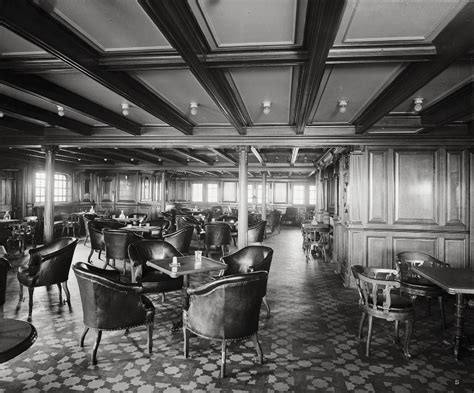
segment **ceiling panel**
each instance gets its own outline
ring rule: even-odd
[[[0,56],[14,56],[38,54],[44,54],[47,53],[37,46],[33,44],[19,36],[15,34],[6,28],[0,25]]]
[[[257,67],[250,69],[232,69],[231,75],[246,105],[249,114],[254,124],[288,124],[289,120],[291,86],[292,76],[292,67],[269,67],[265,68]],[[270,100],[271,104],[270,114],[264,115],[262,103]]]
[[[131,50],[156,49],[171,49],[170,45],[136,1],[124,0],[102,1],[84,1],[56,0],[39,2],[41,6],[65,21],[82,35],[94,43],[104,51]]]
[[[452,65],[414,94],[408,99],[397,107],[393,112],[413,112],[413,100],[419,97],[423,98],[423,107],[425,108],[447,94],[473,78],[473,69],[471,64],[467,62]]]
[[[454,14],[458,12],[462,6],[468,0],[456,1],[411,0],[399,1],[359,0],[353,0],[348,2],[342,19],[340,28],[334,44],[357,44],[365,42],[373,42],[382,43],[398,41],[407,42],[416,42],[431,41],[438,32],[447,24]]]
[[[300,23],[300,29],[297,29],[298,19],[303,18],[306,10],[306,1],[284,0],[228,0],[224,1],[208,0],[191,0],[190,4],[202,29],[206,35],[211,46],[221,48],[235,47],[295,45],[301,44],[303,30]]]
[[[198,124],[210,124],[214,123],[221,124],[228,124],[228,121],[190,71],[185,69],[178,70],[155,70],[135,72],[135,77],[146,84],[163,98],[180,111],[192,121]],[[191,115],[190,110],[190,102],[198,103],[198,109],[196,115]]]
[[[345,123],[350,121],[382,89],[396,73],[400,69],[399,65],[390,63],[373,64],[337,65],[326,69],[320,89],[320,99],[318,103],[315,116],[313,116],[312,123]],[[341,100],[345,100],[347,103],[346,113],[340,113],[338,103]]]
[[[127,102],[127,100],[81,73],[51,73],[44,75],[44,78],[77,94],[81,95],[98,104],[121,115],[121,104]],[[132,120],[142,125],[162,125],[166,123],[130,103],[130,108],[128,117]]]
[[[13,88],[2,84],[0,84],[0,93],[10,97],[52,112],[57,114],[57,105],[48,101],[38,97]],[[77,120],[90,125],[99,126],[103,126],[104,124],[97,121],[96,120],[66,108],[65,111],[65,116],[72,119]]]

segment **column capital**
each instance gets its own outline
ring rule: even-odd
[[[46,153],[57,153],[59,150],[59,146],[57,145],[42,145],[41,148],[42,151]]]
[[[250,149],[249,146],[243,145],[245,146],[237,146],[236,148],[238,152],[240,152],[244,151],[248,153]]]

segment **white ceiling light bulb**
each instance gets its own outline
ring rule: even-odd
[[[198,108],[199,104],[195,102],[191,102],[190,105],[190,112],[192,116],[193,114],[193,116],[197,114],[198,110]]]
[[[4,116],[4,114],[1,110],[0,112],[0,118],[3,118]]]
[[[347,100],[340,100],[338,101],[339,111],[341,113],[345,113],[347,109],[347,104],[348,104]]]
[[[266,116],[267,115],[270,113],[271,107],[271,102],[269,101],[265,101],[262,104],[263,108],[263,112]]]
[[[57,108],[57,112],[60,117],[63,117],[64,115],[64,109],[63,107],[58,105]]]
[[[122,112],[123,116],[128,116],[129,114],[129,109],[130,107],[128,103],[123,103],[121,104]]]
[[[422,110],[422,106],[424,99],[425,98],[419,97],[417,98],[415,98],[413,102],[414,104],[414,111],[416,112],[420,112]]]

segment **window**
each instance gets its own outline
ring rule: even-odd
[[[314,185],[310,185],[309,188],[309,205],[315,205],[316,203],[316,186]]]
[[[64,174],[54,173],[54,202],[67,202],[69,194],[69,186],[68,177]],[[45,203],[46,185],[46,177],[45,172],[37,172],[35,175],[35,203]]]
[[[236,202],[237,200],[237,192],[236,183],[234,182],[224,182],[223,185],[223,202]]]
[[[304,198],[305,186],[303,185],[294,185],[293,190],[293,204],[304,204]]]
[[[203,184],[201,183],[193,183],[192,186],[192,195],[191,200],[194,202],[202,202],[203,200]]]
[[[248,203],[251,204],[253,203],[253,186],[252,184],[248,184]]]
[[[207,201],[210,202],[217,202],[218,200],[217,192],[218,190],[218,185],[214,183],[212,183],[207,185]]]
[[[262,188],[263,190],[262,184],[258,184],[257,187],[257,203],[261,204],[262,202]]]

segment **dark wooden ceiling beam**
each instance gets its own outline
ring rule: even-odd
[[[40,149],[37,150],[35,149],[21,148],[23,149],[16,149],[16,152],[20,151],[29,156],[37,158],[45,158],[45,153]],[[67,163],[77,164],[77,159],[74,158],[60,153],[61,152],[56,152],[55,156],[55,160],[58,161],[69,162]]]
[[[4,72],[0,72],[0,82],[25,92],[32,94],[56,104],[64,106],[80,112],[101,122],[134,135],[139,135],[141,132],[141,125],[114,112],[100,105],[36,75],[15,75],[11,73]]]
[[[299,149],[300,148],[293,148],[290,160],[290,165],[293,166],[294,166],[297,160]]]
[[[444,70],[455,61],[463,56],[471,50],[474,44],[474,17],[474,2],[468,2],[463,8],[444,28],[433,41],[437,49],[437,54],[436,59],[430,62],[411,63],[400,73],[393,80],[378,96],[374,98],[370,104],[365,107],[364,111],[357,116],[353,123],[356,125],[356,133],[361,134],[365,132],[380,119],[419,90],[421,88]]]
[[[208,159],[194,153],[193,153],[188,149],[171,149],[170,151],[173,153],[177,154],[187,159],[191,159],[195,161],[208,166],[213,164],[213,160]]]
[[[266,165],[266,161],[262,156],[258,150],[253,146],[251,146],[250,149],[253,154],[257,159],[262,166],[264,166]]]
[[[66,116],[60,116],[57,114],[13,98],[2,94],[0,94],[0,110],[10,113],[19,115],[44,122],[54,126],[59,126],[67,129],[73,132],[83,135],[91,135],[92,131],[92,126],[76,120],[69,118]]]
[[[103,162],[107,163],[115,161],[118,162],[122,162],[128,164],[131,166],[139,165],[137,160],[131,161],[129,156],[120,154],[115,152],[111,152],[111,149],[101,149],[81,148],[81,152],[92,155],[93,156],[97,156],[101,157]]]
[[[219,157],[220,157],[229,162],[233,164],[233,165],[237,165],[237,160],[236,160],[227,154],[218,149],[210,148],[209,150],[214,154]]]
[[[7,0],[0,0],[0,23],[27,40],[47,51],[104,86],[120,95],[132,103],[186,134],[191,134],[194,125],[173,107],[129,75],[123,72],[108,72],[100,68],[98,61],[99,55],[95,49],[68,29],[39,6],[27,0],[18,0],[14,2]]]
[[[0,120],[0,128],[5,128],[30,134],[37,136],[44,136],[44,127],[40,125],[20,119],[9,116],[4,115]]]
[[[321,0],[308,2],[305,28],[304,47],[309,51],[309,59],[300,76],[300,80],[297,99],[295,121],[296,119],[296,134],[303,134],[306,126],[310,120],[310,117],[316,101],[321,80],[323,76],[329,51],[333,43],[337,33],[344,8],[345,0]]]
[[[205,38],[187,2],[177,1],[143,0],[138,0],[138,2],[171,44],[175,48],[188,64],[193,74],[221,111],[240,134],[245,135],[249,117],[245,109],[239,105],[239,99],[237,91],[230,86],[223,73],[217,70],[213,71],[207,68],[205,64],[201,62],[200,57],[210,51]]]
[[[64,148],[60,148],[59,153],[65,156],[71,157],[81,161],[89,161],[95,163],[103,163],[103,156],[96,155],[84,153],[82,150],[77,150]],[[113,164],[113,161],[109,160],[106,162],[109,164]]]
[[[425,126],[439,126],[447,124],[467,116],[474,113],[474,96],[473,92],[474,82],[470,81],[436,103],[421,111],[421,123]]]

